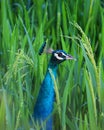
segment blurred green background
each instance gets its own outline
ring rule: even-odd
[[[56,89],[56,100],[53,114],[55,119],[54,126],[54,130],[104,130],[104,1],[102,0],[58,0],[19,0],[21,1],[13,0],[0,0],[0,130],[29,130],[31,127],[29,121],[32,117],[33,108],[36,100],[40,86],[45,74],[50,56],[44,54],[40,56],[38,55],[38,51],[44,41],[48,40],[48,46],[54,49],[62,49],[74,56],[78,61],[68,61],[59,65],[58,76],[55,87]],[[37,130],[40,128],[37,125]]]

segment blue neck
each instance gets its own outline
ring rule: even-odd
[[[48,66],[49,67],[47,68],[52,70],[52,73],[56,79],[58,66],[57,64],[54,64],[50,62]],[[48,69],[46,74],[47,76],[47,73],[50,73]],[[52,79],[51,76],[50,78]]]
[[[34,108],[34,113],[33,117],[36,119],[34,120],[43,121],[48,118],[51,114],[53,109],[54,97],[54,81],[52,79],[51,75],[49,71],[49,67],[51,69],[54,76],[56,79],[58,65],[54,64],[53,65],[50,61],[50,65],[49,63],[48,68],[46,74],[46,75],[41,86],[37,100],[37,101]],[[51,130],[52,128],[52,117],[49,117],[51,118],[47,121],[46,125],[46,129],[48,130]]]

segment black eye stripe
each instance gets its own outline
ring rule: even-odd
[[[63,53],[57,53],[59,57],[60,56],[61,58],[62,54]]]
[[[67,56],[63,55],[63,53],[59,52],[57,53],[59,57],[64,58]]]

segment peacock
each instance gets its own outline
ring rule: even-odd
[[[55,50],[48,48],[50,49],[45,49],[45,51],[47,54],[51,54],[51,56],[48,66],[46,74],[44,79],[41,85],[37,99],[36,103],[35,103],[33,115],[34,120],[39,122],[40,126],[41,126],[44,121],[46,121],[46,130],[52,130],[53,123],[53,119],[52,116],[50,116],[52,113],[54,105],[53,107],[53,105],[55,98],[54,86],[54,82],[51,75],[49,70],[51,69],[52,73],[55,79],[57,75],[57,73],[58,65],[64,61],[67,60],[71,60],[75,59],[75,58],[65,52],[66,51],[60,50]],[[46,41],[42,46],[39,52],[39,56],[40,55],[42,54],[44,49],[46,45]]]

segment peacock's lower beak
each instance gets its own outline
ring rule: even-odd
[[[66,60],[75,60],[77,59],[72,56],[68,54],[66,57]]]

